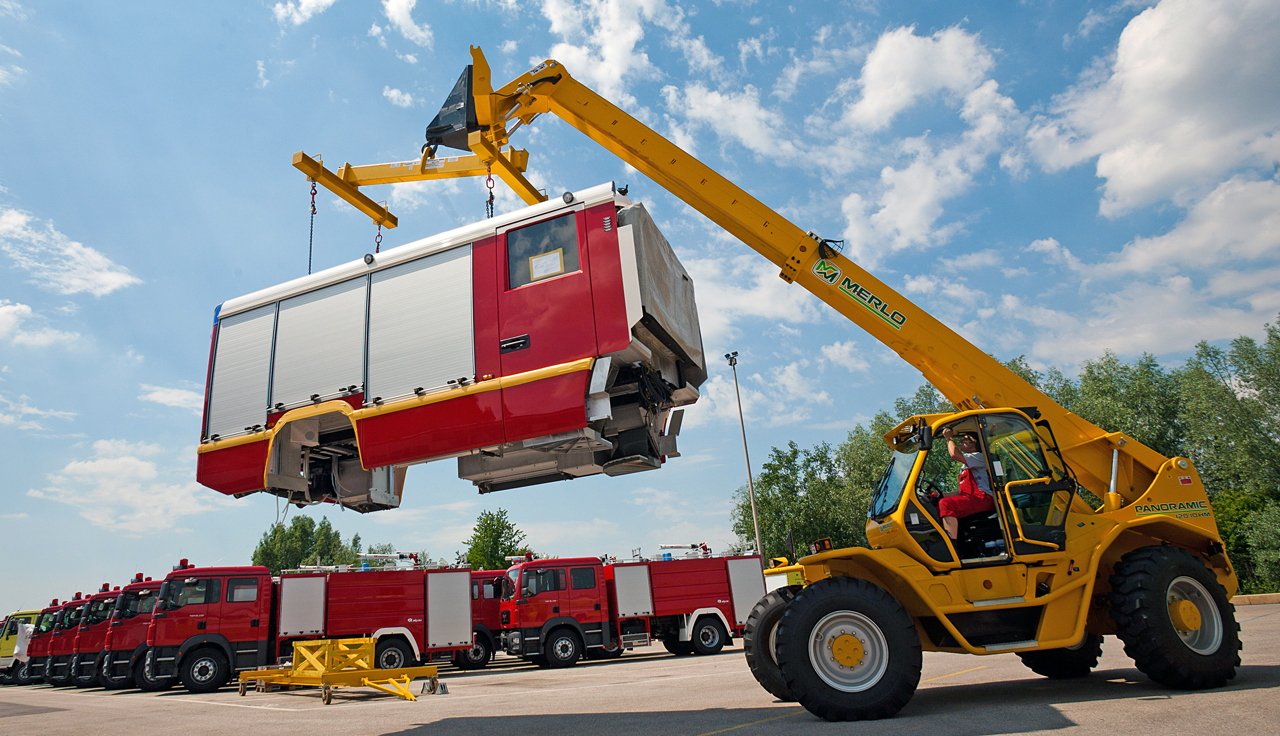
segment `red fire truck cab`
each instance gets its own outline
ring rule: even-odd
[[[88,601],[80,592],[76,592],[73,599],[64,603],[54,626],[50,633],[48,656],[44,673],[44,681],[49,684],[59,686],[72,684],[71,662],[75,652],[75,639],[84,609]]]
[[[473,648],[467,651],[459,653],[454,660],[455,665],[462,669],[477,669],[485,667],[501,644],[501,602],[503,586],[506,571],[502,570],[471,571],[471,603],[473,635]]]
[[[118,585],[113,591],[108,583],[103,583],[98,592],[91,596],[84,608],[76,634],[70,668],[72,682],[78,687],[90,687],[98,684],[98,671],[111,615],[120,590]]]
[[[234,672],[291,659],[293,641],[333,638],[376,637],[376,667],[399,668],[472,648],[468,569],[329,570],[289,572],[274,580],[266,567],[195,568],[184,562],[163,581],[148,629],[143,674],[150,680],[178,679],[190,692],[209,692],[225,684]]]
[[[668,560],[645,560],[604,565],[599,558],[530,560],[511,567],[505,580],[501,614],[504,650],[543,666],[567,668],[583,657],[619,657],[623,651],[660,639],[673,654],[716,653],[735,635],[740,635],[749,612],[764,592],[761,561],[757,555]]]
[[[28,659],[24,668],[20,666],[15,676],[15,683],[20,684],[43,681],[47,667],[49,650],[52,639],[52,633],[56,626],[63,606],[58,599],[53,599],[50,605],[41,610],[35,620],[27,651]]]
[[[170,683],[168,679],[148,680],[144,671],[147,633],[161,583],[139,573],[123,588],[116,599],[103,645],[103,654],[100,662],[99,681],[106,689],[117,689],[137,686],[145,691],[158,690]]]

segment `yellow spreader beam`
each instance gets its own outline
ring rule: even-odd
[[[377,639],[369,638],[346,639],[294,642],[294,659],[290,668],[252,670],[239,673],[239,694],[244,697],[251,683],[258,692],[268,692],[278,687],[316,687],[322,689],[322,702],[327,705],[331,702],[333,690],[339,687],[369,687],[413,702],[417,699],[408,689],[409,683],[417,679],[429,679],[428,692],[435,693],[438,687],[438,671],[436,666],[424,666],[390,669],[378,669],[373,666]]]

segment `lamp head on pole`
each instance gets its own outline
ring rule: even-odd
[[[723,355],[728,362],[731,367],[735,367],[737,363],[738,352],[736,351]]]

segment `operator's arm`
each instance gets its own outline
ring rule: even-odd
[[[947,442],[948,455],[956,462],[965,465],[965,460],[963,454],[959,452],[954,439],[953,431],[951,427],[947,427],[943,429],[942,433]]]

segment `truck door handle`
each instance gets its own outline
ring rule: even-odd
[[[558,604],[557,606],[553,606],[553,613],[559,613],[560,610]]]
[[[598,610],[597,611],[601,610],[601,606],[600,603],[595,603],[594,606],[594,610]]]
[[[205,630],[207,625],[207,621],[201,621],[197,623],[197,629],[200,630]]]
[[[530,338],[529,334],[526,334],[500,340],[500,353],[504,354],[528,348],[530,345]]]
[[[259,625],[259,619],[255,619],[257,618],[251,620],[250,625],[252,627],[258,627]]]

